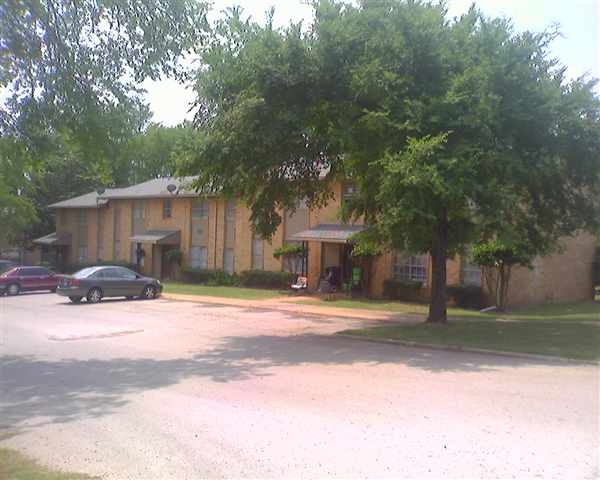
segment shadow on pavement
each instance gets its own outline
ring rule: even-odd
[[[168,386],[190,378],[202,378],[215,382],[241,381],[255,377],[274,375],[277,367],[304,365],[400,364],[433,372],[457,371],[476,372],[493,370],[498,368],[549,364],[541,361],[518,358],[436,351],[362,342],[326,335],[305,334],[289,336],[264,335],[228,337],[216,348],[198,353],[189,358],[169,359],[136,358],[43,360],[28,356],[0,356],[0,429],[22,429],[50,423],[69,422],[83,418],[103,416],[115,411],[129,402],[125,395]],[[562,368],[562,364],[552,364],[553,368]]]

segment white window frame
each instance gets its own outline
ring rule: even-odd
[[[205,246],[191,246],[190,253],[190,266],[193,268],[200,268],[204,269],[208,268],[208,248]]]
[[[251,252],[252,258],[251,258],[253,270],[264,270],[264,240],[257,236],[253,236],[252,239]]]
[[[203,220],[208,219],[209,213],[208,202],[203,199],[194,199],[192,202],[192,219],[199,219]]]
[[[393,275],[394,279],[402,281],[414,281],[421,282],[423,286],[427,286],[429,279],[429,256],[425,254],[417,255],[404,255],[401,253],[397,252],[394,254],[393,265]]]
[[[233,248],[225,248],[224,250],[223,263],[223,268],[227,273],[232,274],[235,272],[235,252]],[[228,253],[230,253],[231,257],[231,265],[228,265]]]
[[[168,198],[167,199],[163,199],[163,219],[165,219],[172,218],[173,208],[173,203],[172,199]]]

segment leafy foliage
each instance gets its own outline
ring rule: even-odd
[[[284,289],[289,288],[295,278],[295,274],[288,272],[277,272],[261,270],[248,270],[240,273],[238,281],[239,286],[278,289]]]
[[[516,265],[520,265],[526,267],[531,267],[531,263],[533,258],[531,246],[524,244],[510,244],[497,240],[492,240],[474,245],[472,253],[474,263],[480,265],[483,269],[484,275],[489,292],[495,300],[497,308],[501,311],[505,310],[507,302],[511,275],[512,267]]]
[[[86,192],[100,185],[121,185],[129,181],[132,166],[123,151],[133,137],[142,132],[150,118],[149,110],[142,100],[140,82],[147,78],[157,79],[163,74],[183,79],[187,72],[180,63],[181,56],[201,45],[206,4],[195,0],[145,0],[134,2],[123,0],[83,0],[75,2],[68,0],[8,0],[0,3],[0,86],[7,96],[0,110],[1,164],[0,213],[8,218],[2,235],[12,238],[46,233],[53,222],[45,207],[49,203]]]
[[[296,198],[308,198],[312,208],[329,201],[328,184],[343,173],[357,183],[360,193],[350,201],[344,213],[347,218],[363,217],[371,226],[380,244],[414,253],[429,252],[432,257],[430,321],[446,322],[446,259],[472,242],[501,235],[524,237],[538,253],[551,250],[561,235],[570,235],[578,229],[595,229],[600,219],[600,101],[593,93],[594,81],[583,78],[567,82],[564,68],[548,55],[548,46],[558,32],[515,33],[508,20],[487,18],[474,8],[457,20],[447,21],[445,7],[418,1],[385,0],[353,4],[330,0],[316,2],[313,27],[304,34],[297,24],[281,30],[244,20],[236,10],[213,30],[196,86],[199,106],[197,122],[204,130],[182,159],[182,172],[200,174],[197,187],[239,193],[252,209],[252,220],[261,234],[270,237],[281,221],[280,210],[293,207]]]

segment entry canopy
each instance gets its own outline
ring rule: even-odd
[[[362,231],[366,230],[367,226],[361,225],[333,224],[320,224],[308,230],[301,231],[291,236],[289,240],[296,241],[314,241],[326,243],[350,243],[353,235]]]
[[[180,245],[180,231],[178,230],[173,231],[163,230],[153,230],[131,236],[129,240],[133,243],[147,243],[161,245]]]
[[[64,234],[58,235],[56,231],[47,235],[33,240],[34,244],[50,246],[67,246],[71,245],[71,234]]]

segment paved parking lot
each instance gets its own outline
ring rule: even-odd
[[[234,307],[166,301],[105,301],[98,305],[72,305],[54,294],[34,294],[0,298],[0,439],[0,445],[19,449],[51,466],[89,473],[112,479],[216,478],[229,477],[437,477],[596,478],[598,471],[599,368],[587,365],[549,363],[513,358],[423,350],[354,341],[329,335],[340,329],[362,324],[358,321]]]

